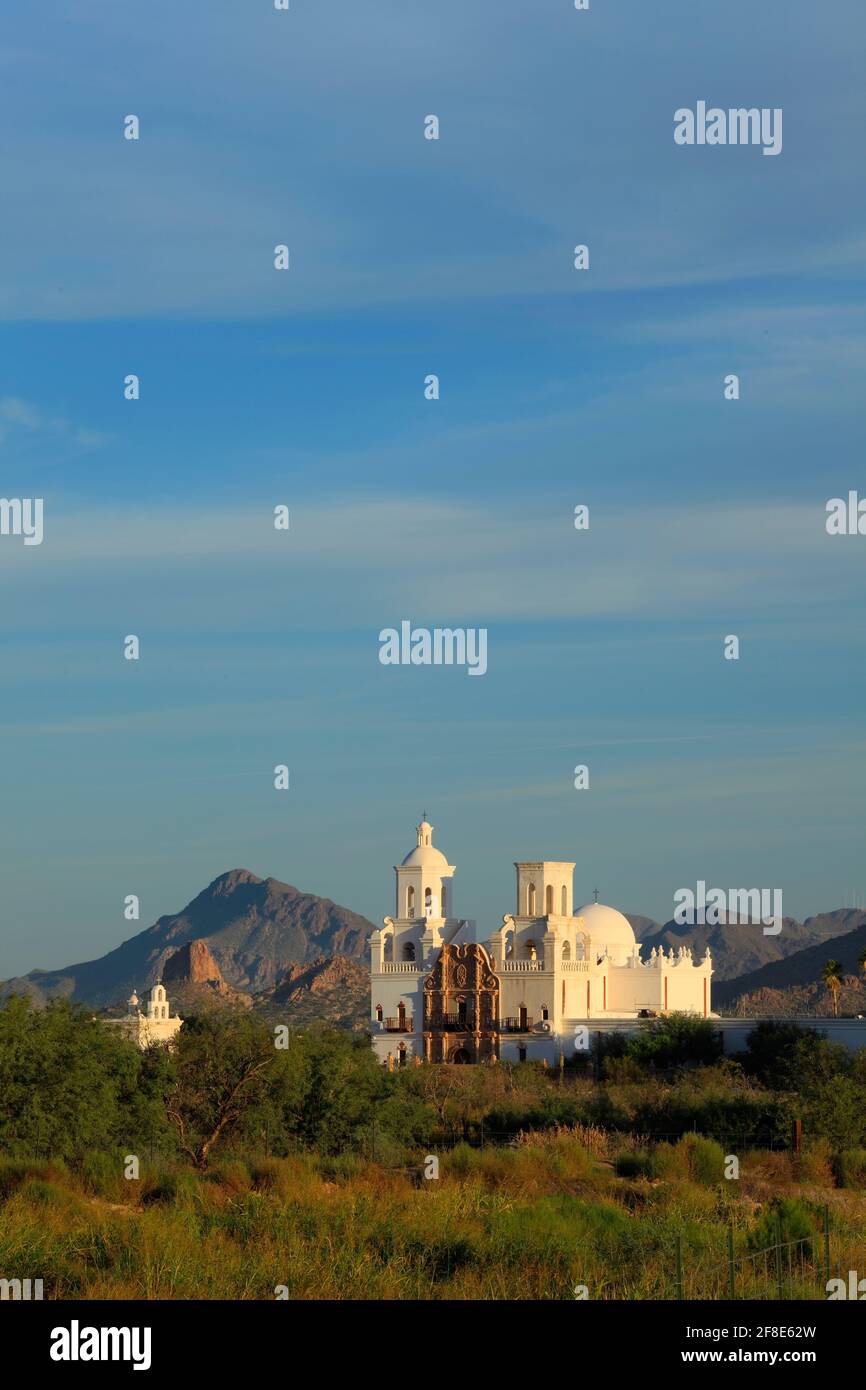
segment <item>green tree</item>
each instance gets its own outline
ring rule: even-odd
[[[326,1155],[364,1146],[372,1139],[373,1126],[384,1121],[380,1105],[395,1093],[396,1078],[379,1065],[367,1039],[322,1026],[315,1026],[301,1032],[291,1034],[288,1049],[281,1054],[274,1090],[283,1124],[295,1141]]]
[[[173,1086],[166,1099],[166,1114],[176,1133],[178,1147],[200,1171],[206,1167],[212,1150],[238,1129],[264,1094],[269,1076],[274,1071],[276,1055],[273,1034],[257,1016],[242,1010],[229,1010],[219,1013],[206,1013],[187,1021],[177,1037]]]
[[[673,1012],[665,1016],[654,1020],[635,1037],[629,1040],[626,1055],[645,1065],[652,1063],[660,1068],[693,1063],[709,1064],[721,1057],[722,1045],[720,1036],[710,1020],[683,1012]]]
[[[826,1082],[845,1072],[849,1065],[849,1057],[844,1045],[830,1043],[816,1029],[806,1028],[787,1020],[764,1020],[756,1025],[747,1037],[747,1051],[742,1056],[744,1071],[767,1087],[779,1090],[798,1090],[804,1078],[816,1077]]]
[[[24,996],[9,997],[0,1009],[0,1147],[8,1154],[39,1154],[73,1160],[89,1149],[106,1148],[125,1141],[129,1128],[127,1098],[136,1092],[143,1062],[137,1048],[82,1007],[59,999],[38,1010]]]

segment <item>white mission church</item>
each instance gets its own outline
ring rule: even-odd
[[[371,938],[371,1024],[374,1049],[383,1062],[418,1060],[471,1063],[492,1060],[545,1060],[552,1065],[573,1052],[576,1029],[592,1020],[628,1023],[646,1010],[658,1014],[679,1010],[710,1017],[712,961],[709,952],[698,962],[688,948],[655,947],[643,958],[628,919],[616,909],[594,902],[572,911],[573,862],[537,861],[516,863],[516,911],[485,939],[477,934],[475,922],[457,918],[453,894],[455,868],[432,842],[433,828],[425,817],[417,828],[417,844],[396,869],[396,911]]]

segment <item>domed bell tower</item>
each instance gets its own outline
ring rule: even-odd
[[[416,829],[416,845],[395,869],[396,883],[395,917],[384,919],[383,929],[370,938],[374,967],[416,964],[419,970],[427,968],[434,952],[452,937],[458,926],[453,907],[452,882],[456,868],[433,843],[433,828],[425,813]]]
[[[396,895],[395,918],[402,921],[437,921],[453,918],[452,881],[456,866],[449,864],[444,854],[433,845],[433,827],[426,818],[426,812],[416,830],[416,846],[395,869],[396,879]]]

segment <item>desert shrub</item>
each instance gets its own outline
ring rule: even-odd
[[[208,1180],[218,1184],[228,1191],[234,1194],[248,1193],[252,1187],[252,1180],[250,1170],[246,1162],[239,1158],[230,1158],[226,1157],[212,1164],[207,1173]]]
[[[797,1111],[802,1116],[806,1132],[823,1136],[838,1150],[866,1146],[866,1087],[847,1076],[837,1075],[826,1081],[818,1075],[806,1073],[800,1082]]]
[[[41,1212],[49,1213],[52,1219],[64,1216],[81,1217],[89,1212],[89,1204],[80,1193],[70,1188],[63,1179],[57,1180],[34,1176],[28,1176],[20,1185],[13,1199],[23,1207],[35,1209],[37,1216]]]
[[[687,1181],[690,1177],[689,1151],[681,1144],[660,1143],[653,1148],[651,1158],[651,1175],[669,1182]]]
[[[605,1080],[615,1084],[639,1083],[645,1079],[645,1072],[641,1065],[635,1058],[627,1056],[619,1057],[606,1057],[602,1064],[602,1073]]]
[[[462,1143],[455,1146],[448,1154],[443,1157],[442,1168],[448,1175],[463,1179],[478,1172],[481,1166],[481,1151],[474,1149],[467,1144]]]
[[[139,1200],[142,1206],[161,1206],[186,1205],[200,1202],[207,1189],[207,1184],[199,1180],[191,1170],[181,1165],[169,1164],[161,1164],[156,1167],[145,1170],[142,1177]]]
[[[173,1203],[178,1194],[180,1185],[178,1172],[171,1170],[164,1170],[160,1172],[147,1175],[143,1181],[140,1197],[142,1205]]]
[[[317,1160],[317,1169],[322,1176],[332,1180],[345,1181],[362,1176],[370,1170],[370,1166],[362,1155],[353,1153],[346,1153],[334,1155],[327,1155]],[[378,1158],[378,1143],[377,1145],[377,1160]]]
[[[725,1151],[716,1141],[694,1134],[683,1136],[679,1143],[678,1148],[683,1150],[687,1159],[689,1174],[694,1181],[706,1185],[716,1184],[724,1180],[725,1160]]]
[[[850,1071],[851,1059],[844,1045],[832,1043],[816,1030],[785,1020],[763,1020],[747,1037],[747,1049],[740,1059],[746,1072],[768,1087],[779,1090],[801,1091],[804,1082],[810,1085],[827,1084]]]
[[[738,1155],[741,1161],[741,1176],[746,1184],[750,1184],[753,1180],[780,1188],[793,1182],[793,1171],[792,1156],[786,1151],[778,1150],[752,1149]]]
[[[722,1044],[720,1035],[710,1020],[685,1013],[675,1012],[655,1020],[628,1041],[627,1055],[642,1065],[652,1064],[657,1067],[668,1067],[696,1063],[705,1064],[713,1062],[721,1056]]]
[[[136,1190],[136,1184],[124,1177],[125,1155],[121,1150],[105,1151],[88,1150],[76,1166],[76,1171],[86,1192],[105,1198],[126,1198],[129,1194],[129,1189]]]
[[[792,1170],[796,1182],[824,1186],[832,1186],[834,1181],[833,1149],[829,1141],[822,1139],[811,1139],[798,1155],[792,1155]]]
[[[766,1249],[776,1244],[777,1234],[781,1229],[781,1240],[783,1245],[793,1242],[802,1242],[803,1253],[809,1258],[812,1253],[812,1244],[818,1228],[815,1211],[809,1203],[799,1197],[785,1197],[777,1199],[763,1211],[749,1234],[748,1247],[754,1251]]]
[[[0,1159],[0,1202],[6,1200],[24,1183],[31,1179],[38,1179],[59,1184],[68,1181],[68,1171],[62,1161],[39,1162],[32,1160]]]
[[[858,1189],[866,1187],[866,1149],[862,1148],[841,1150],[836,1156],[834,1166],[834,1172],[837,1182],[841,1187]]]
[[[678,1137],[690,1131],[714,1137],[723,1144],[742,1147],[747,1143],[782,1143],[787,1141],[791,1119],[790,1104],[776,1097],[760,1092],[747,1094],[695,1089],[687,1085],[666,1087],[663,1092],[635,1105],[631,1123],[633,1128],[652,1137],[665,1138]]]
[[[652,1158],[648,1150],[642,1149],[620,1151],[614,1159],[614,1170],[617,1176],[628,1178],[648,1177],[652,1176]]]

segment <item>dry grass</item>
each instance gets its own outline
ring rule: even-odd
[[[591,1298],[669,1298],[675,1295],[675,1240],[681,1238],[687,1292],[696,1298],[724,1296],[727,1226],[735,1229],[737,1250],[759,1296],[773,1297],[773,1279],[752,1256],[750,1243],[770,1202],[784,1194],[808,1195],[807,1216],[819,1238],[822,1203],[830,1203],[833,1269],[866,1268],[866,1193],[833,1187],[826,1153],[793,1161],[788,1154],[745,1153],[738,1183],[714,1180],[712,1149],[691,1135],[676,1145],[628,1146],[633,1156],[649,1155],[655,1174],[617,1177],[608,1156],[608,1138],[600,1131],[578,1126],[520,1138],[510,1147],[480,1150],[461,1146],[441,1158],[439,1180],[418,1178],[418,1167],[390,1171],[354,1158],[321,1159],[314,1157],[226,1159],[202,1178],[181,1167],[147,1168],[138,1183],[117,1179],[112,1161],[103,1166],[104,1192],[96,1191],[94,1172],[71,1174],[58,1165],[0,1161],[0,1268],[6,1278],[43,1278],[47,1296],[116,1299],[273,1299],[279,1285],[294,1299],[573,1299],[576,1284],[587,1284]],[[799,1290],[802,1296],[823,1297],[814,1279]]]

